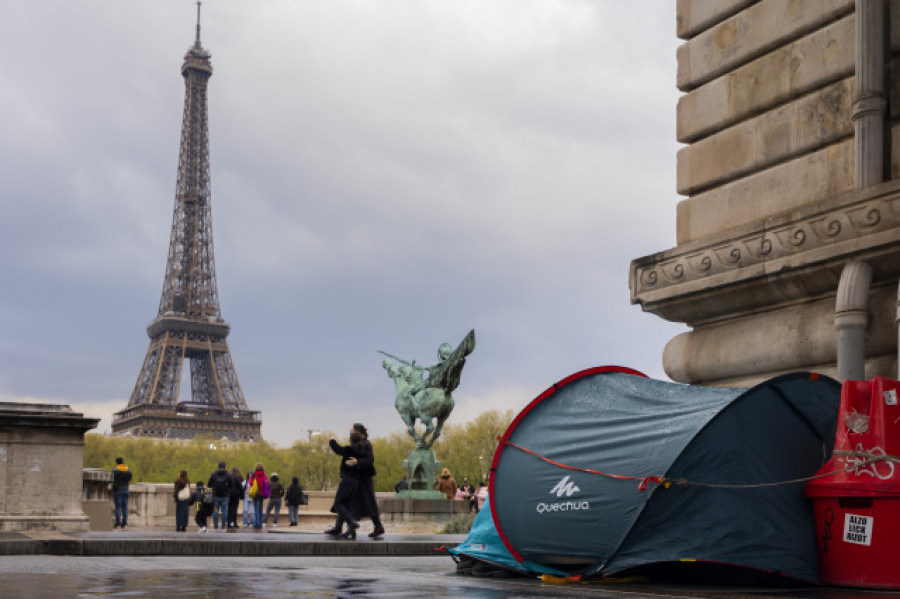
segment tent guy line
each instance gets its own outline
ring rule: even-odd
[[[607,473],[599,470],[587,469],[560,463],[538,453],[504,439],[498,435],[498,442],[502,445],[509,446],[534,456],[548,463],[566,469],[604,476],[610,478],[622,480],[639,481],[638,489],[643,492],[648,488],[651,482],[668,489],[671,485],[731,489],[746,489],[781,486],[804,483],[814,480],[852,471],[876,463],[886,461],[900,463],[900,457],[861,451],[834,451],[832,455],[863,458],[863,460],[849,464],[845,468],[831,472],[818,474],[806,477],[767,483],[743,484],[722,484],[691,481],[683,478],[669,478],[662,476],[653,476],[639,477]]]
[[[651,482],[656,483],[668,488],[671,484],[670,480],[663,477],[656,476],[638,477],[623,475],[610,474],[602,471],[582,468],[564,464],[551,459],[538,453],[499,437],[498,440],[501,445],[506,445],[520,450],[553,465],[563,468],[592,474],[596,474],[615,479],[635,481],[640,481],[638,488],[641,491],[645,491]]]

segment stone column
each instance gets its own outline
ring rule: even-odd
[[[852,260],[846,264],[842,272],[837,291],[834,320],[837,340],[837,375],[839,380],[865,380],[865,341],[866,329],[869,319],[869,291],[873,275],[873,269],[867,262]]]
[[[854,123],[855,145],[855,185],[858,190],[883,182],[884,178],[884,117],[886,102],[884,89],[885,65],[885,25],[888,21],[884,0],[856,0],[856,94],[852,107],[852,118]]]
[[[855,187],[861,190],[884,181],[884,116],[887,103],[885,97],[885,25],[888,21],[885,0],[856,0],[855,62],[856,94],[851,108],[854,127],[855,173]],[[834,321],[837,335],[837,374],[839,380],[865,380],[865,330],[868,323],[868,295],[873,273],[871,265],[852,259],[843,270],[837,291]]]
[[[84,433],[97,426],[99,419],[85,418],[65,405],[29,404],[0,402],[0,512],[0,531],[56,530],[69,531],[87,531],[90,521],[82,509]]]

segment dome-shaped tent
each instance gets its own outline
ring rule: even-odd
[[[827,377],[806,373],[783,375],[747,389],[690,386],[649,379],[630,369],[603,367],[578,372],[549,388],[516,417],[502,438],[492,465],[489,496],[496,530],[510,554],[521,563],[583,575],[607,575],[654,564],[717,563],[772,572],[805,581],[817,581],[816,548],[811,506],[804,497],[803,480],[813,475],[832,452],[841,385]]]

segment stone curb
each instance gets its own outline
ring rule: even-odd
[[[278,539],[269,540],[230,538],[169,538],[156,536],[133,538],[122,537],[116,538],[80,538],[62,535],[35,539],[22,535],[17,538],[0,539],[0,555],[135,556],[269,556],[402,557],[439,555],[442,547],[454,547],[462,540],[454,536],[414,540],[343,541],[339,540],[318,540],[302,541]]]
[[[28,538],[20,540],[0,540],[0,555],[20,555],[45,554],[49,552],[49,546],[47,540],[33,540]]]

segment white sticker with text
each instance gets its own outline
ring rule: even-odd
[[[843,539],[845,542],[871,546],[871,541],[873,528],[874,518],[870,517],[848,513],[845,516]]]

